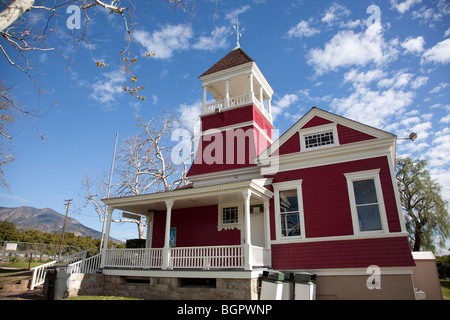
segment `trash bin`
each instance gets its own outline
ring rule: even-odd
[[[301,272],[294,275],[294,300],[316,300],[316,283],[315,285],[316,275],[308,272]]]
[[[261,286],[260,300],[292,300],[293,295],[293,291],[292,274],[275,271],[263,271],[262,285]]]
[[[70,273],[67,266],[55,266],[46,268],[46,274],[43,291],[44,295],[46,296],[48,300],[59,300],[68,297],[68,280],[70,276]]]

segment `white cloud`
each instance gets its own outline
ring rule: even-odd
[[[275,122],[275,118],[282,113],[282,112],[293,104],[297,102],[299,98],[296,94],[285,94],[281,99],[272,103],[271,111],[272,113],[273,119]]]
[[[200,118],[199,117],[201,113],[202,102],[198,99],[197,101],[190,105],[186,104],[181,104],[179,108],[180,117],[179,118],[181,121],[184,127],[192,132],[194,132],[197,130],[195,128],[199,127],[199,122]]]
[[[250,9],[251,8],[250,5],[245,5],[241,7],[232,11],[227,14],[226,13],[225,19],[229,21],[229,22],[233,24],[236,23],[236,19],[240,14],[244,13]]]
[[[438,43],[433,47],[429,49],[424,53],[422,62],[436,62],[445,64],[450,62],[450,39],[446,39]]]
[[[397,0],[391,0],[391,7],[397,9],[398,12],[402,14],[409,10],[414,4],[417,4],[422,2],[422,0],[407,0],[398,4]]]
[[[450,128],[447,127],[442,130],[435,133],[435,137],[432,142],[432,146],[426,156],[429,158],[429,163],[431,167],[436,167],[447,166],[449,163],[448,159],[450,159]]]
[[[389,88],[387,87],[394,88],[402,88],[406,86],[410,81],[414,74],[399,72],[396,74],[391,78],[387,78],[380,80],[377,84],[379,88]]]
[[[333,3],[331,7],[327,9],[327,10],[321,21],[326,23],[329,25],[333,25],[335,21],[336,21],[344,17],[348,17],[349,16],[351,12],[345,7],[336,3]]]
[[[124,93],[122,84],[123,82],[123,78],[119,71],[111,71],[113,72],[104,73],[103,78],[98,80],[91,85],[93,92],[88,96],[92,99],[102,104],[106,111],[110,109],[112,103],[114,103],[119,96]]]
[[[144,30],[136,30],[133,34],[136,41],[144,47],[145,47],[148,52],[154,52],[155,54],[154,59],[166,59],[171,58],[175,50],[184,50],[189,48],[189,40],[193,35],[192,29],[182,24],[176,25],[168,25],[162,26],[160,30],[155,31],[151,34]]]
[[[431,93],[438,93],[443,89],[444,89],[449,86],[449,83],[447,83],[441,82],[440,84],[428,92]]]
[[[330,105],[335,112],[343,116],[381,129],[386,128],[389,122],[404,113],[407,107],[412,104],[414,96],[414,92],[405,92],[401,90],[396,90],[392,88],[382,91],[374,91],[362,86],[358,86],[350,96],[342,98],[337,98],[333,99]]]
[[[194,49],[203,50],[213,51],[217,49],[223,49],[227,48],[227,40],[228,32],[227,27],[223,26],[221,27],[215,27],[213,31],[211,32],[210,36],[201,36],[196,43],[192,46]]]
[[[302,38],[303,36],[308,37],[310,37],[316,34],[320,33],[320,30],[313,28],[310,27],[307,21],[302,20],[295,26],[291,27],[287,33],[288,37],[291,38]]]
[[[326,43],[324,49],[316,48],[309,51],[308,56],[307,63],[311,65],[315,68],[316,73],[320,75],[329,71],[335,71],[339,68],[343,67],[360,66],[365,66],[371,63],[380,65],[392,59],[396,58],[397,50],[394,45],[384,42],[380,23],[374,23],[363,32],[359,33],[355,33],[349,30],[342,31],[335,35],[330,41]]]
[[[421,36],[420,36],[416,38],[408,37],[401,45],[404,49],[405,47],[406,52],[411,53],[420,53],[424,51],[423,45],[424,47],[425,42],[424,38]]]
[[[356,69],[352,69],[351,71],[347,72],[344,76],[344,82],[349,82],[353,83],[354,86],[362,84],[365,85],[377,80],[380,79],[385,76],[385,72],[379,69],[370,70],[366,72],[360,72],[360,71]]]
[[[444,123],[450,123],[450,114],[447,115],[439,120],[441,121],[439,122]]]
[[[411,87],[414,89],[416,89],[426,84],[429,78],[425,76],[419,76],[421,77],[417,77],[411,84]]]

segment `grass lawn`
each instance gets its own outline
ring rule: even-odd
[[[450,279],[446,279],[448,280],[440,280],[441,288],[443,296],[443,300],[450,300]]]

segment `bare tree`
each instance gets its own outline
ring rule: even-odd
[[[173,151],[179,141],[172,141],[175,130],[181,129],[181,123],[174,114],[165,112],[161,115],[151,118],[148,122],[138,117],[138,125],[139,133],[124,140],[121,148],[116,158],[115,181],[112,185],[111,197],[132,196],[151,193],[169,191],[188,184],[187,176],[188,164],[194,154],[193,134],[187,130],[183,129],[186,148],[184,148],[182,157],[174,161]],[[106,215],[106,209],[102,204],[101,200],[106,194],[107,187],[106,178],[96,184],[91,183],[87,175],[83,183],[83,191],[84,207],[91,204],[102,220]],[[146,219],[135,220],[134,219],[113,219],[114,222],[129,222],[137,224],[140,239],[145,238],[144,228],[147,223]],[[95,191],[93,185],[97,185]]]

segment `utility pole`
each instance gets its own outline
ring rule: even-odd
[[[66,225],[69,209],[70,204],[73,200],[74,199],[70,199],[68,200],[64,200],[68,203],[65,204],[66,208],[66,212],[64,224],[63,228],[61,241],[59,251],[59,258],[61,258],[62,249],[62,245],[63,245],[65,231]]]

